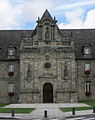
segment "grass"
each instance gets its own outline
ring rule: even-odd
[[[87,110],[92,110],[93,106],[95,106],[95,100],[82,100],[78,102],[80,103],[84,103],[90,106],[91,107],[76,107],[75,109],[76,111]],[[67,107],[69,108],[60,108],[60,110],[64,112],[68,112],[72,111],[72,107]]]
[[[95,100],[82,100],[78,102],[80,103],[84,103],[93,107],[94,105],[95,107]]]
[[[0,108],[0,113],[11,113],[12,110],[16,111],[14,112],[17,113],[28,113],[32,112],[35,108]]]
[[[0,104],[0,107],[4,107],[10,104]]]
[[[93,108],[91,107],[76,107],[75,109],[76,111],[87,110],[91,110]],[[69,108],[60,108],[60,110],[64,112],[68,112],[72,111],[72,107],[67,107]]]

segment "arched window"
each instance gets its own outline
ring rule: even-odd
[[[88,42],[87,45],[86,43],[83,50],[84,54],[85,55],[91,55],[91,46]]]

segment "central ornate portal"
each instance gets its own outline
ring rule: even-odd
[[[45,83],[43,87],[43,103],[53,103],[53,88],[52,84],[49,83]]]

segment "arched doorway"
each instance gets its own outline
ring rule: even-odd
[[[53,88],[52,84],[49,83],[45,83],[43,87],[43,103],[53,103]]]

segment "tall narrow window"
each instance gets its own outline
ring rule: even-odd
[[[91,68],[90,64],[85,64],[85,69],[84,73],[86,74],[90,74],[91,70]]]
[[[86,96],[90,96],[91,94],[91,83],[87,82],[85,84],[85,94]]]
[[[91,83],[85,83],[85,92],[91,92]]]
[[[8,87],[8,94],[9,96],[13,96],[15,93],[15,88],[14,84],[9,84]]]
[[[10,64],[12,65],[9,65],[9,71],[8,72],[9,76],[13,76],[14,74],[14,65]]]

